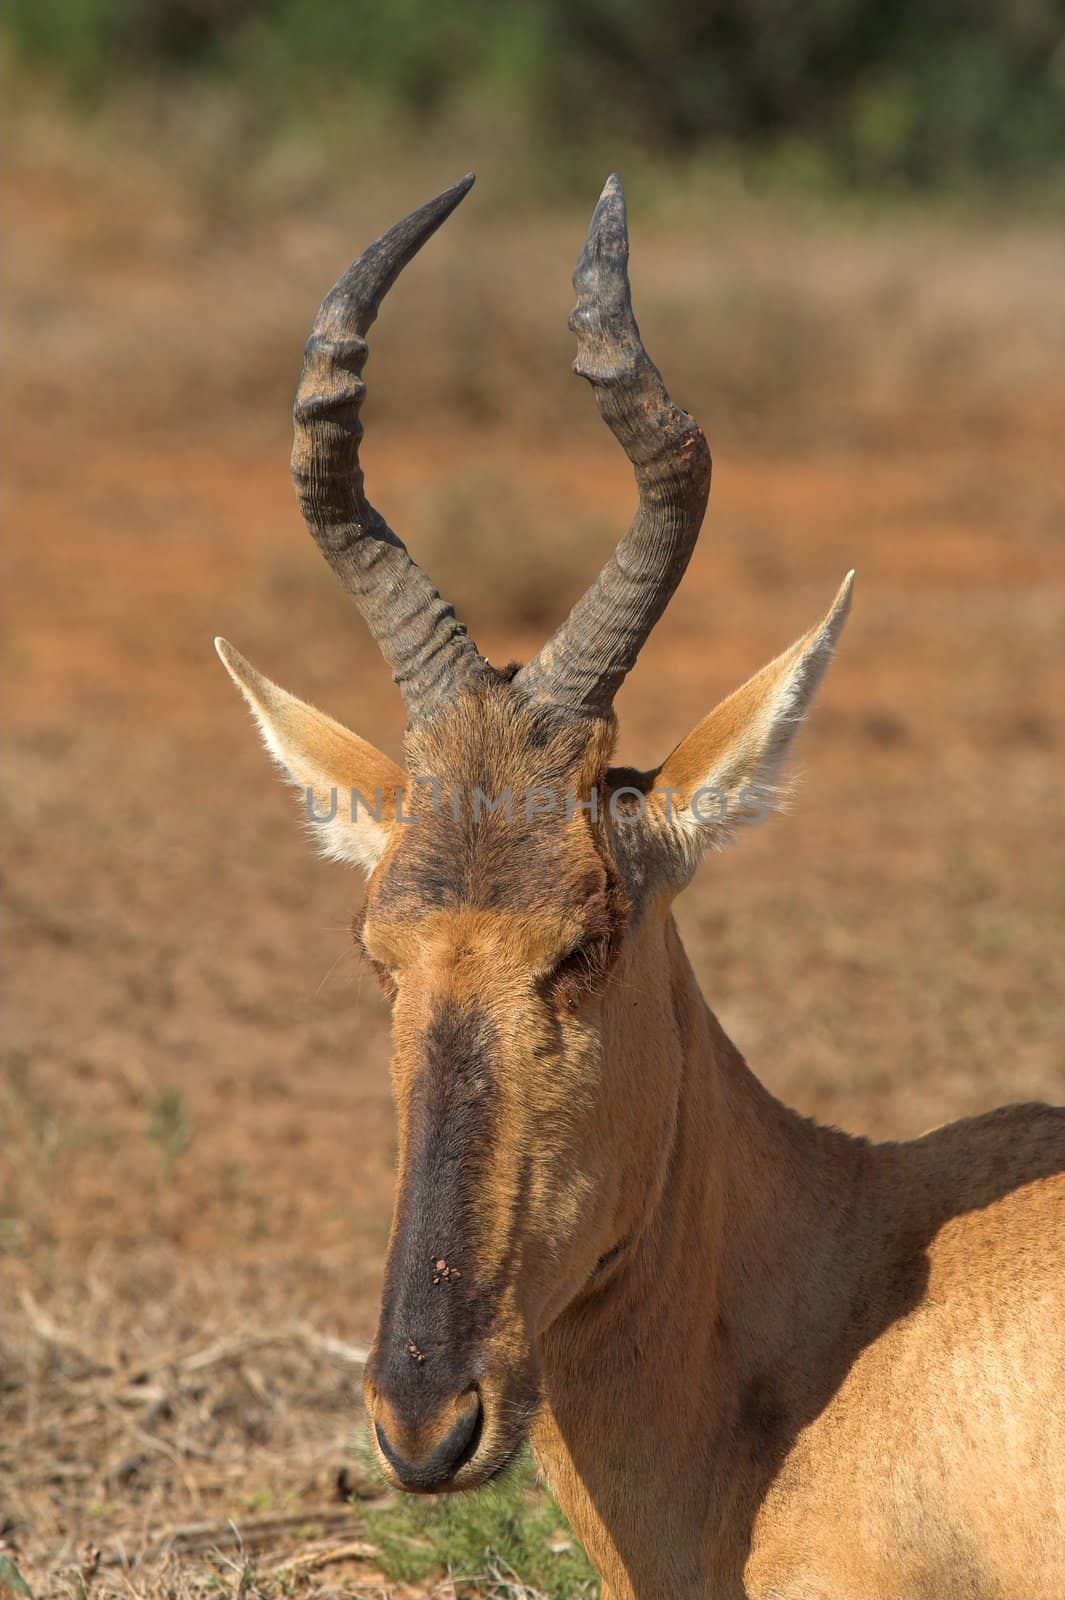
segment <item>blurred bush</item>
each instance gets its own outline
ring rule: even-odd
[[[886,185],[904,188],[1005,185],[1059,176],[1065,163],[1065,13],[1061,0],[661,0],[654,7],[643,0],[455,0],[444,6],[426,0],[176,0],[8,0],[4,23],[16,61],[53,69],[79,97],[102,98],[123,82],[194,75],[238,83],[269,118],[381,115],[385,132],[426,125],[473,102],[534,131],[545,178],[564,182],[599,147],[669,156],[716,150],[782,165],[789,178],[817,184]]]
[[[530,504],[510,473],[485,470],[459,473],[427,493],[418,513],[419,547],[429,571],[453,575],[472,614],[492,617],[497,627],[546,631],[554,628],[587,585],[591,551],[610,552],[615,531],[609,521],[564,514],[550,502]]]

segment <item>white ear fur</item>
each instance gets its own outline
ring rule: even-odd
[[[714,709],[672,753],[655,778],[656,801],[690,858],[695,859],[706,849],[724,847],[738,824],[762,820],[787,794],[778,787],[779,770],[830,662],[849,611],[854,579],[853,570],[844,580],[826,617]]]
[[[345,727],[264,677],[224,639],[215,638],[215,648],[226,669],[251,708],[266,747],[289,781],[303,792],[308,827],[320,852],[332,859],[355,863],[369,873],[384,854],[392,835],[397,795],[404,785],[403,773],[389,758]]]

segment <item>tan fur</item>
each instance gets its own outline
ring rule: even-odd
[[[832,653],[850,598],[846,584],[827,619],[710,715],[654,774],[609,771],[612,728],[602,721],[554,728],[503,681],[469,690],[408,742],[405,788],[420,819],[408,828],[392,822],[369,888],[360,938],[392,998],[401,1168],[386,1301],[409,1289],[409,1273],[433,1274],[435,1246],[407,1266],[401,1250],[422,1180],[427,1038],[439,1018],[477,1019],[476,1055],[454,1063],[471,1076],[463,1150],[478,1162],[462,1216],[439,1215],[449,1274],[426,1281],[424,1296],[469,1294],[471,1344],[454,1395],[418,1431],[377,1387],[386,1334],[380,1332],[366,1387],[368,1414],[409,1452],[426,1451],[476,1393],[484,1409],[481,1441],[445,1487],[472,1487],[508,1460],[530,1424],[536,1456],[615,1600],[954,1600],[1063,1600],[1065,1577],[1065,1113],[1034,1105],[1008,1108],[901,1144],[875,1145],[808,1122],[770,1097],[704,1005],[669,909],[699,855],[728,832],[685,809],[699,786],[775,785],[783,753]],[[449,800],[471,788],[544,784],[561,804],[545,819],[472,818]],[[343,784],[395,770],[368,747],[344,744]],[[624,786],[648,803],[563,814],[564,793],[606,800]],[[412,1383],[457,1355],[420,1348],[412,1322]],[[435,814],[414,778],[437,776],[447,803]],[[310,764],[327,774],[336,749],[332,732]],[[651,791],[665,785],[681,792],[675,815]],[[268,725],[274,711],[260,694],[255,712]]]

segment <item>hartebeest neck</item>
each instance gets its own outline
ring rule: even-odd
[[[670,919],[660,928],[673,1008],[649,1024],[639,1046],[677,1103],[670,1146],[661,1152],[662,1179],[638,1225],[636,1240],[544,1334],[540,1350],[547,1403],[534,1433],[536,1449],[557,1493],[613,1593],[695,1595],[706,1566],[693,1564],[692,1526],[706,1528],[705,1544],[725,1586],[739,1578],[758,1502],[801,1415],[812,1370],[832,1366],[837,1335],[830,1308],[853,1298],[846,1285],[859,1285],[876,1226],[866,1143],[809,1122],[781,1105],[755,1078],[706,1005]],[[636,1530],[646,1517],[658,1521],[656,1571],[639,1570],[650,1544]]]

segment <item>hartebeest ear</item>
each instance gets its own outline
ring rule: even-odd
[[[779,782],[782,762],[831,659],[849,610],[854,574],[848,573],[826,617],[720,704],[682,741],[655,776],[655,801],[691,861],[707,849],[723,847],[739,824],[761,821],[786,795]]]
[[[403,790],[403,773],[389,758],[348,729],[265,678],[223,638],[214,641],[221,660],[251,708],[266,746],[291,782],[304,793],[307,820],[320,851],[332,859],[354,862],[370,872],[385,852],[395,824],[397,794]]]

